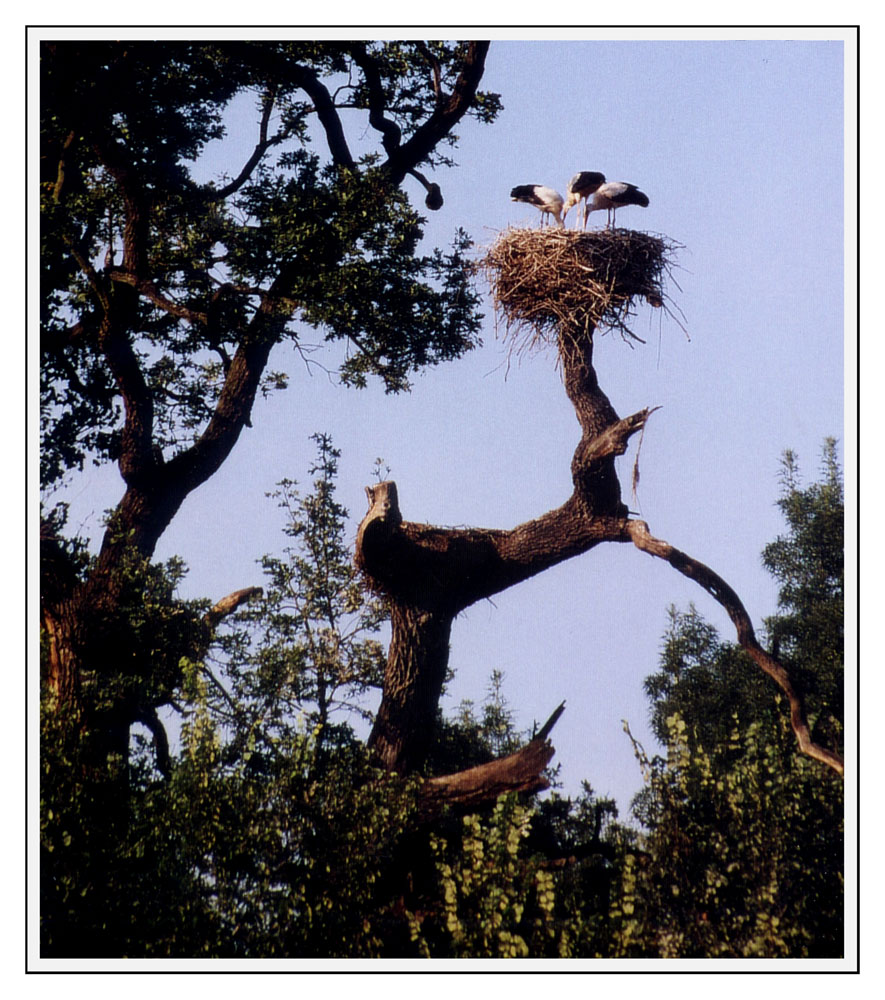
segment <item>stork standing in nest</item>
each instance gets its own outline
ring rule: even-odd
[[[581,171],[572,177],[567,186],[567,194],[563,214],[563,221],[574,204],[579,205],[576,229],[580,227],[582,219],[586,229],[587,199],[599,189],[607,181],[603,173],[591,171]]]
[[[649,206],[649,200],[646,194],[638,189],[635,185],[625,182],[609,182],[601,185],[595,190],[591,201],[585,202],[584,223],[585,229],[588,214],[593,211],[608,210],[608,219],[606,229],[613,228],[617,208],[628,205]]]
[[[546,216],[552,216],[559,227],[563,228],[562,211],[564,202],[562,196],[555,190],[549,187],[541,185],[518,185],[511,190],[510,196],[513,201],[523,202],[534,205],[541,213],[541,225],[543,225]]]

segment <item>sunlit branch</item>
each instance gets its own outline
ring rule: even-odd
[[[443,99],[444,95],[441,84],[441,68],[439,60],[434,56],[425,42],[420,40],[415,42],[415,47],[427,61],[431,69],[432,77],[432,87],[438,103]]]
[[[836,754],[818,745],[812,740],[801,699],[784,667],[759,645],[749,616],[735,591],[717,574],[707,566],[666,542],[651,535],[645,521],[636,520],[629,522],[629,530],[633,543],[641,550],[668,562],[682,574],[698,583],[725,609],[735,626],[739,644],[762,670],[773,679],[787,696],[790,708],[791,725],[802,753],[825,764],[842,776],[844,769],[843,760]]]

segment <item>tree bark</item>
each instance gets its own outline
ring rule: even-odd
[[[149,559],[163,533],[189,494],[212,476],[228,458],[249,418],[272,348],[280,341],[297,306],[290,296],[303,268],[317,265],[300,257],[282,262],[266,289],[254,292],[261,300],[250,321],[236,334],[236,349],[224,367],[224,382],[211,415],[197,441],[165,462],[156,444],[154,395],[134,340],[145,304],[202,329],[211,325],[211,315],[162,295],[151,269],[152,231],[156,194],[131,150],[119,140],[107,102],[67,101],[63,87],[56,96],[73,126],[60,150],[53,191],[56,202],[62,202],[76,168],[72,153],[77,142],[89,150],[117,188],[122,222],[122,252],[117,266],[109,249],[104,270],[98,269],[78,232],[66,236],[69,252],[91,291],[88,308],[90,333],[112,376],[123,409],[118,464],[126,489],[103,537],[99,557],[86,580],[70,579],[62,590],[44,585],[42,616],[46,628],[48,663],[45,678],[58,703],[77,715],[90,700],[87,679],[104,665],[94,656],[115,646],[109,639],[120,589],[120,569],[131,553]],[[371,95],[370,123],[384,128],[385,161],[381,166],[392,186],[401,184],[407,173],[423,163],[472,107],[483,72],[489,42],[466,42],[451,95],[438,94],[428,114],[404,144],[387,127],[386,102],[376,57],[355,42]],[[279,86],[302,89],[312,102],[325,134],[332,163],[349,170],[363,169],[350,154],[339,108],[317,73],[289,56],[247,44],[228,48],[266,81],[258,142],[236,180],[220,189],[205,188],[201,195],[211,202],[233,194],[253,174],[265,152],[288,136],[285,128],[270,137],[268,127]],[[153,706],[132,706],[121,696],[114,715],[133,721]],[[100,71],[101,84],[106,87],[116,80],[125,55],[121,53]],[[45,53],[46,64],[60,73],[67,70],[51,45]],[[46,569],[63,555],[61,548],[46,540]],[[120,745],[124,728],[113,721],[113,745]],[[70,343],[87,328],[79,322],[70,334]],[[434,642],[448,642],[441,634]]]
[[[454,617],[468,606],[512,586],[568,558],[586,552],[602,541],[630,542],[629,524],[614,466],[614,458],[625,451],[629,437],[645,425],[647,409],[621,421],[598,384],[592,365],[592,335],[567,330],[560,340],[560,359],[567,390],[583,432],[572,462],[573,494],[562,506],[511,530],[447,529],[403,521],[395,482],[368,487],[369,509],[358,530],[355,559],[373,588],[388,595],[391,609],[392,634],[381,703],[368,743],[385,767],[402,773],[420,768],[434,732],[439,699],[448,664],[450,628]]]
[[[542,773],[554,755],[554,748],[548,740],[535,738],[515,753],[489,763],[449,775],[429,779],[422,786],[419,799],[419,810],[426,819],[449,807],[471,811],[507,793],[531,794],[549,788],[549,781]]]
[[[562,506],[511,530],[441,528],[403,521],[395,482],[368,487],[369,509],[357,532],[356,560],[371,587],[387,595],[391,606],[392,631],[381,704],[368,743],[385,767],[402,773],[420,768],[433,734],[441,689],[448,665],[450,624],[457,613],[566,559],[587,552],[601,542],[631,542],[644,551],[663,559],[708,590],[726,609],[737,627],[739,643],[788,696],[792,725],[801,751],[842,773],[842,759],[812,742],[800,698],[784,667],[758,645],[749,618],[735,592],[712,570],[671,546],[652,537],[644,522],[629,520],[614,465],[615,457],[625,452],[630,437],[643,428],[652,410],[645,409],[621,420],[598,384],[592,363],[593,329],[560,329],[558,348],[566,392],[574,407],[582,433],[571,463],[573,494]],[[434,785],[437,796],[459,799],[460,778],[453,776]],[[486,786],[488,792],[497,787],[493,768]],[[479,789],[475,774],[466,784]]]

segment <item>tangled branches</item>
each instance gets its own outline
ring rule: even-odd
[[[554,342],[562,330],[585,330],[590,337],[596,328],[616,330],[626,339],[642,340],[628,327],[635,310],[635,296],[642,296],[655,308],[665,304],[664,277],[669,276],[675,244],[662,237],[624,229],[583,232],[555,229],[509,228],[502,232],[478,264],[492,288],[496,311],[505,318],[507,336],[519,351],[538,348]]]

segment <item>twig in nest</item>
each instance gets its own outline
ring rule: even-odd
[[[669,276],[675,244],[662,237],[623,229],[583,232],[560,229],[510,228],[501,233],[477,265],[491,285],[496,312],[504,317],[507,337],[518,352],[542,348],[555,343],[563,330],[582,330],[590,337],[596,328],[616,330],[626,340],[643,341],[628,326],[635,312],[635,298],[640,295],[659,308],[667,299],[663,285],[665,276]]]

